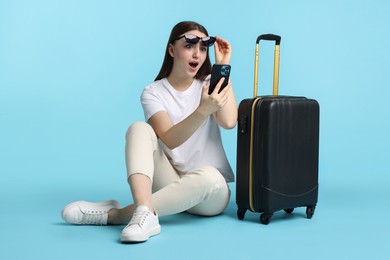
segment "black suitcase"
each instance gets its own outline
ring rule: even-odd
[[[256,42],[254,98],[242,100],[239,105],[237,140],[236,191],[237,215],[239,219],[243,220],[247,210],[261,213],[260,218],[261,223],[268,224],[274,212],[282,210],[289,214],[297,207],[306,207],[306,214],[309,219],[313,217],[318,198],[318,164],[319,142],[319,103],[315,100],[304,97],[286,96],[278,96],[279,60],[279,54],[281,37],[277,35],[265,34],[258,37]],[[275,41],[274,76],[273,95],[267,96],[257,96],[258,82],[258,66],[259,46],[260,40],[268,40]]]

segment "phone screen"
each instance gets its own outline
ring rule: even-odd
[[[229,81],[230,72],[231,70],[231,66],[227,64],[214,64],[212,68],[210,83],[208,94],[210,95],[214,90],[217,84],[220,80],[220,79],[224,77],[224,81],[218,93],[220,93],[227,85]]]

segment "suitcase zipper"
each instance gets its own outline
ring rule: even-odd
[[[255,119],[254,121],[255,113],[255,109],[258,102],[259,100],[260,102],[260,97],[256,97],[252,105],[251,117],[250,142],[250,149],[249,168],[249,203],[250,209],[253,213],[254,212],[256,211],[254,206],[253,183],[253,153],[254,125]]]

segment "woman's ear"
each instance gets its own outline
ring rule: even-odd
[[[172,49],[174,49],[172,44],[169,44],[168,49],[169,53],[172,58],[174,58],[174,50]]]

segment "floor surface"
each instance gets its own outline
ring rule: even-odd
[[[185,213],[172,216],[161,217],[162,233],[146,242],[137,244],[120,244],[119,236],[123,226],[75,226],[64,223],[59,213],[65,204],[75,199],[85,199],[97,201],[115,197],[123,205],[130,202],[125,184],[118,184],[116,179],[105,183],[99,182],[89,185],[88,190],[80,183],[71,185],[61,184],[44,187],[30,186],[21,187],[27,196],[16,196],[16,189],[5,189],[5,199],[2,204],[7,210],[1,213],[1,224],[0,245],[3,259],[306,259],[387,259],[390,227],[388,221],[390,214],[388,203],[389,191],[385,185],[376,184],[375,189],[370,185],[347,185],[347,183],[334,183],[324,182],[320,187],[319,201],[314,217],[310,220],[305,217],[305,208],[297,208],[290,216],[283,212],[276,212],[268,226],[259,223],[259,214],[247,212],[244,222],[236,218],[235,186],[231,183],[232,195],[230,203],[224,214],[216,217],[197,217]],[[115,191],[109,187],[116,184],[120,187]]]

